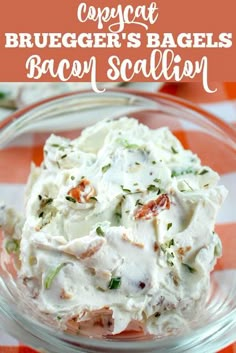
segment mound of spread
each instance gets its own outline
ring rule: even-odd
[[[204,307],[209,290],[210,274],[221,252],[221,242],[214,230],[216,215],[227,194],[225,187],[218,185],[219,175],[207,166],[202,166],[199,158],[189,150],[184,149],[178,139],[165,127],[153,131],[130,117],[112,121],[102,121],[91,127],[85,129],[77,139],[71,140],[51,134],[44,147],[44,161],[40,167],[32,166],[26,192],[26,204],[24,217],[20,218],[10,208],[5,211],[4,222],[7,252],[18,252],[20,260],[19,278],[39,310],[62,322],[92,322],[93,316],[103,318],[103,329],[105,333],[119,334],[132,326],[156,335],[186,324],[196,316]]]

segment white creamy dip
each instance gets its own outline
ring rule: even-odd
[[[167,128],[152,130],[129,117],[113,121],[102,121],[84,130],[81,136],[73,141],[53,135],[46,142],[44,149],[44,161],[40,167],[32,166],[26,193],[26,206],[23,224],[11,210],[6,210],[5,225],[7,242],[18,241],[21,264],[18,277],[28,289],[40,312],[48,313],[56,320],[80,322],[88,320],[98,313],[112,313],[112,319],[104,328],[105,332],[116,334],[125,330],[132,322],[136,322],[150,333],[159,334],[185,324],[196,316],[204,305],[209,291],[210,274],[221,252],[221,242],[214,230],[216,215],[227,194],[225,186],[218,186],[219,175],[210,168],[202,165],[198,157],[190,151],[185,149]]]

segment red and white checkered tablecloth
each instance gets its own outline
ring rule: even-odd
[[[207,94],[203,89],[201,84],[193,83],[169,84],[162,85],[161,92],[168,93],[183,98],[187,99],[202,106],[205,109],[211,112],[236,128],[236,83],[223,83],[213,82],[211,86],[217,88],[217,92],[213,94]],[[2,332],[0,332],[0,353],[36,353],[33,349],[27,347],[22,343]],[[141,83],[129,85],[132,88],[150,91],[155,91],[156,88],[155,84],[146,84]],[[221,353],[236,353],[236,342],[230,346],[222,350]],[[232,251],[232,258],[229,258],[229,262],[235,269],[236,265],[236,261],[234,253]],[[223,243],[229,241],[229,236],[228,239],[223,239]],[[233,222],[234,224],[236,221],[236,214]],[[230,224],[223,224],[227,227]]]

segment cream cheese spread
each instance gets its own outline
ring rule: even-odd
[[[225,187],[218,185],[219,175],[210,168],[202,165],[198,157],[189,150],[184,149],[176,137],[165,127],[153,131],[133,118],[123,118],[112,121],[102,121],[84,130],[79,138],[72,141],[52,134],[44,146],[44,161],[40,167],[32,167],[27,187],[25,217],[23,222],[8,209],[5,215],[9,252],[18,244],[21,263],[19,277],[29,291],[39,310],[65,323],[72,319],[79,325],[101,312],[101,317],[111,313],[112,317],[104,327],[105,332],[115,334],[125,331],[132,323],[152,334],[159,334],[185,324],[196,316],[203,308],[209,291],[210,273],[221,254],[221,242],[214,230],[216,215],[227,194]]]

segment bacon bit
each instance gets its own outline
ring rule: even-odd
[[[134,242],[130,239],[128,237],[125,233],[122,235],[122,239],[125,241],[126,241],[131,244],[135,246],[140,248],[144,248],[144,244],[142,243]]]
[[[140,281],[139,284],[139,288],[143,289],[147,286],[146,285],[144,282]]]
[[[91,275],[95,276],[96,274],[96,270],[95,269],[91,267],[92,268],[88,268],[88,272],[89,271]]]
[[[95,320],[94,320],[93,324],[96,326],[104,327],[104,322],[102,317],[99,317]]]
[[[72,294],[68,293],[63,289],[61,291],[60,297],[61,299],[65,299],[68,300],[72,298]]]
[[[153,247],[155,253],[156,252],[159,250],[159,246],[155,240]]]
[[[173,275],[173,281],[176,287],[177,286],[179,285],[179,277],[177,275]]]
[[[92,247],[88,248],[85,252],[81,253],[79,257],[83,260],[89,257],[92,257],[95,253],[99,251],[102,246],[104,242],[102,241],[99,242],[95,245]]]
[[[85,179],[82,179],[79,184],[75,187],[68,191],[67,195],[71,196],[73,198],[78,202],[81,203],[85,201],[86,202],[88,202],[91,197],[95,196],[95,191],[94,187],[90,184],[89,180]],[[88,188],[88,192],[85,193],[85,190],[87,186]]]
[[[185,255],[186,253],[187,252],[191,250],[191,246],[188,246],[184,248],[182,247],[180,247],[177,251],[179,255]]]
[[[172,279],[174,284],[176,285],[174,286],[178,286],[179,284],[180,279],[178,275],[173,271],[169,273],[171,274],[170,275]]]
[[[71,318],[71,319],[67,321],[67,330],[68,332],[72,332],[74,333],[79,331],[80,325],[78,321],[79,320],[78,315],[77,317]]]
[[[159,212],[165,209],[169,209],[170,207],[170,202],[169,198],[167,194],[161,194],[156,200],[152,200],[138,209],[135,213],[135,219],[143,219],[148,220],[152,218],[153,217],[157,216]]]

